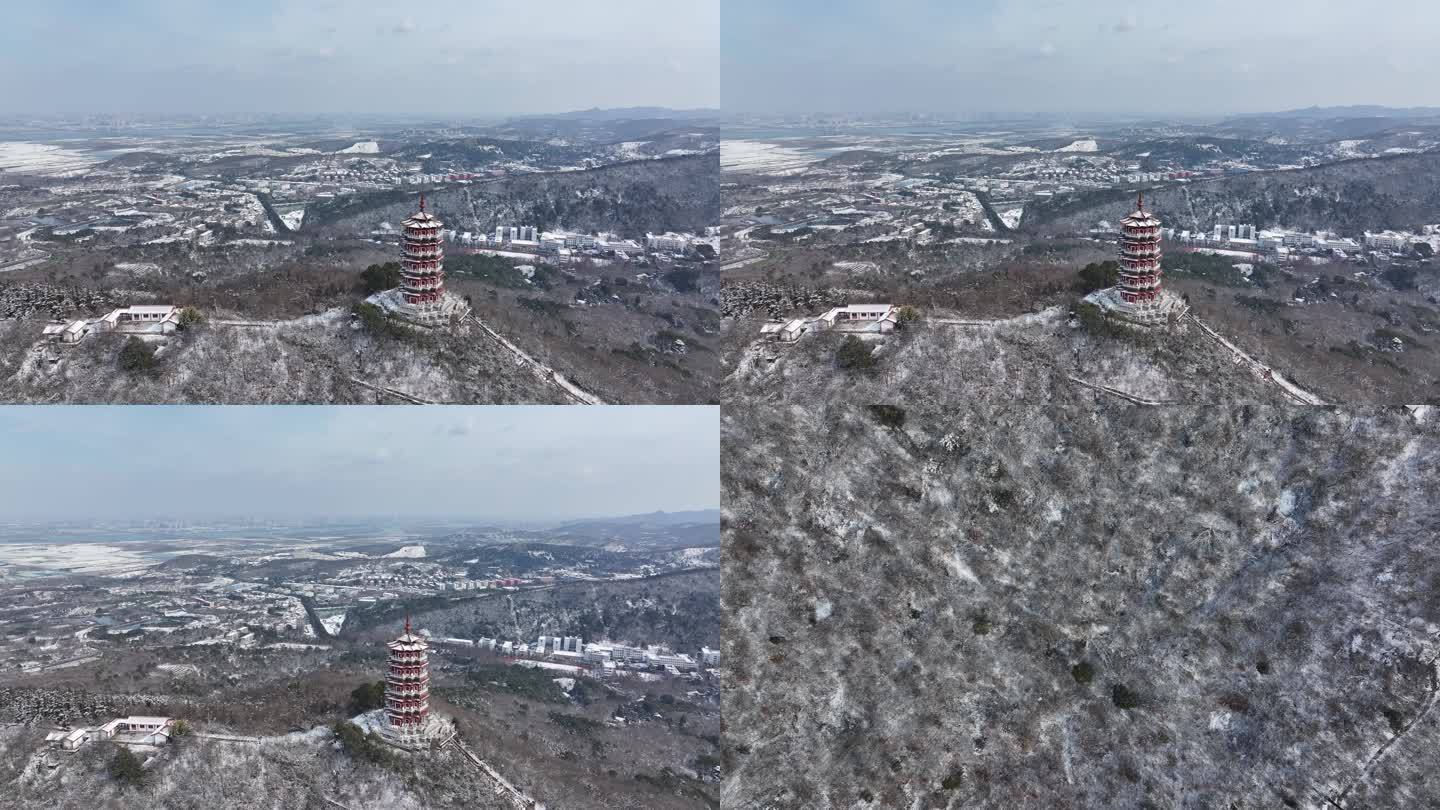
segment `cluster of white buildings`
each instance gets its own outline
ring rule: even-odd
[[[96,728],[81,727],[51,732],[46,737],[47,742],[67,751],[76,751],[92,741],[112,741],[124,744],[161,745],[169,741],[172,735],[175,721],[171,718],[156,716],[130,716],[114,719]]]
[[[852,304],[833,308],[815,318],[797,318],[786,322],[765,324],[761,328],[762,336],[783,342],[796,342],[809,331],[836,330],[854,332],[891,333],[899,326],[899,309],[891,304]]]
[[[1355,255],[1362,252],[1362,245],[1355,240],[1323,231],[1311,233],[1282,229],[1270,230],[1258,229],[1252,224],[1218,224],[1210,231],[1191,231],[1187,229],[1163,228],[1161,234],[1167,242],[1197,247],[1210,247],[1256,253],[1270,253],[1282,256],[1292,251],[1323,251],[1339,257]]]
[[[449,243],[484,249],[501,250],[540,255],[566,256],[575,253],[613,255],[621,259],[649,252],[683,254],[690,253],[700,242],[718,246],[718,237],[681,233],[647,234],[643,243],[632,239],[623,238],[613,233],[590,234],[561,230],[544,232],[534,225],[499,225],[491,233],[485,233],[442,229],[442,236]],[[377,233],[391,233],[395,228],[387,223]]]
[[[649,252],[667,252],[681,254],[688,252],[699,239],[695,235],[668,232],[658,235],[646,233],[645,247]]]
[[[540,636],[534,644],[486,638],[475,640],[455,638],[437,638],[431,640],[436,644],[472,647],[492,651],[506,657],[537,659],[579,670],[586,669],[601,675],[613,672],[617,667],[650,669],[661,668],[675,675],[696,671],[702,663],[707,666],[719,666],[719,651],[702,648],[699,662],[690,654],[678,653],[662,645],[634,646],[606,641],[586,643],[579,637]]]
[[[1413,244],[1424,242],[1434,247],[1440,240],[1440,226],[1432,225],[1424,227],[1424,233],[1419,235],[1409,232],[1387,230],[1373,233],[1368,231],[1364,233],[1364,243],[1366,247],[1374,250],[1401,253],[1408,252]]]
[[[1218,252],[1232,251],[1257,255],[1268,254],[1282,261],[1292,254],[1324,254],[1338,258],[1354,257],[1369,251],[1406,254],[1416,242],[1440,243],[1440,234],[1420,234],[1398,231],[1365,232],[1361,240],[1342,236],[1328,231],[1309,232],[1286,229],[1262,229],[1252,224],[1221,223],[1208,230],[1193,230],[1167,227],[1161,229],[1161,236],[1168,243]],[[1115,233],[1115,226],[1102,220],[1091,232],[1094,237],[1107,238]]]
[[[608,233],[594,235],[563,231],[540,231],[534,226],[498,226],[493,233],[479,233],[446,229],[442,233],[444,239],[453,244],[484,249],[501,250],[539,255],[563,256],[579,252],[612,253],[622,258],[643,253],[646,248],[638,242]]]
[[[180,308],[170,305],[133,305],[128,307],[116,309],[99,319],[93,320],[79,319],[71,321],[47,324],[42,331],[45,337],[65,343],[78,343],[92,332],[113,332],[131,334],[163,335],[172,333],[180,328]]]

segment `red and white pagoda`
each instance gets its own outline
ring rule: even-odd
[[[1185,314],[1188,307],[1180,297],[1162,288],[1160,220],[1144,209],[1143,192],[1137,196],[1136,209],[1122,220],[1119,257],[1119,282],[1116,286],[1092,293],[1084,299],[1098,306],[1113,316],[1138,325],[1151,326],[1173,322]]]
[[[445,290],[443,227],[439,219],[425,210],[425,200],[422,192],[419,201],[419,211],[403,221],[400,287],[374,294],[368,301],[392,315],[422,326],[437,326],[468,313],[468,307],[461,299]]]
[[[384,722],[380,729],[382,737],[393,744],[408,748],[422,747],[449,734],[449,725],[429,711],[428,643],[425,638],[411,631],[410,621],[407,616],[403,634],[388,643],[388,670],[385,689]]]

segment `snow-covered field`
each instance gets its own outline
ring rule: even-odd
[[[773,143],[745,140],[725,140],[721,146],[721,166],[723,171],[730,171],[780,175],[799,173],[807,166],[822,160],[821,156]]]
[[[47,144],[24,142],[0,142],[0,172],[12,172],[45,176],[59,176],[78,173],[101,162],[101,159],[78,151]]]
[[[1098,151],[1098,144],[1096,140],[1092,138],[1088,139],[1075,140],[1070,144],[1055,151],[1058,152],[1084,152],[1089,153]]]
[[[70,544],[0,544],[0,561],[22,568],[33,568],[48,573],[96,574],[101,575],[118,573],[155,564],[155,560],[121,546],[96,543],[74,543]]]
[[[304,220],[305,212],[305,208],[298,208],[281,215],[281,219],[290,230],[298,230],[301,226]]]
[[[1022,207],[1008,209],[997,214],[1004,224],[1009,228],[1013,229],[1018,227],[1023,216],[1024,210]]]
[[[650,141],[625,141],[615,146],[617,156],[623,159],[642,159],[650,156],[641,151],[641,148],[648,144]]]
[[[379,152],[379,146],[377,141],[363,141],[355,143],[351,146],[341,150],[337,153],[344,154],[375,154]]]
[[[346,615],[345,611],[338,614],[327,616],[321,619],[321,624],[329,634],[333,636],[338,634],[345,621]]]
[[[426,548],[422,545],[407,545],[383,556],[387,558],[424,558],[426,555]]]

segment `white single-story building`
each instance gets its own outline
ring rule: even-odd
[[[810,323],[807,319],[799,318],[783,323],[769,323],[762,325],[761,330],[762,336],[775,340],[786,342],[795,342],[808,331]]]
[[[139,733],[161,731],[168,731],[173,724],[173,719],[167,717],[149,716],[130,716],[120,721],[119,730],[128,733]]]
[[[56,322],[48,324],[43,328],[43,336],[52,340],[57,340],[67,343],[78,343],[90,332],[90,321],[81,319],[68,322]]]
[[[96,327],[104,331],[143,332],[166,334],[176,331],[179,325],[179,308],[171,305],[136,305],[112,311],[97,322]]]
[[[893,331],[898,324],[898,311],[892,304],[853,304],[845,306],[833,308],[820,316],[816,321],[817,327],[825,329],[839,327],[858,327],[883,332]]]
[[[77,750],[90,741],[90,731],[85,728],[77,728],[65,735],[61,741],[62,748],[66,750]]]
[[[66,326],[61,333],[61,341],[67,343],[78,343],[90,332],[90,323],[85,320],[75,320]]]

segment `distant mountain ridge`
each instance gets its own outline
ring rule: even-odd
[[[708,108],[678,109],[652,106],[638,106],[622,108],[595,108],[552,114],[514,116],[508,121],[565,120],[617,121],[640,119],[668,119],[719,118],[720,109]]]
[[[658,528],[712,523],[718,525],[720,513],[718,509],[704,509],[673,512],[657,511],[652,513],[605,518],[590,518],[567,522],[556,528],[563,531],[626,528]]]
[[[1320,119],[1367,117],[1402,118],[1440,116],[1440,107],[1418,107],[1398,108],[1379,105],[1347,105],[1322,107],[1318,106],[1275,112],[1249,113],[1230,116],[1234,119],[1279,118],[1297,118]]]

